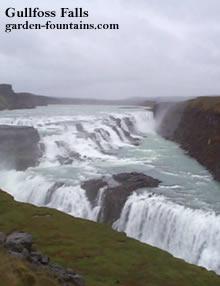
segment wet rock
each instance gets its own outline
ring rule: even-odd
[[[80,154],[74,151],[72,151],[66,142],[62,141],[55,141],[56,145],[60,148],[61,148],[65,151],[65,155],[59,155],[56,157],[60,164],[63,165],[69,165],[73,163],[75,161],[81,161],[82,159]]]
[[[133,131],[131,128],[131,122],[125,121],[125,124],[129,123],[128,124],[128,126],[129,132],[124,129],[122,125],[122,120],[118,118],[115,118],[112,116],[109,117],[116,123],[116,126],[112,126],[112,128],[123,142],[123,138],[122,136],[118,130],[117,127],[119,127],[119,128],[123,134],[126,139],[132,144],[136,146],[138,146],[140,144],[140,140],[137,138],[132,136],[130,133],[131,129]]]
[[[28,233],[22,232],[13,232],[6,238],[5,247],[15,252],[22,252],[24,248],[30,251],[32,246],[33,240],[32,235]]]
[[[46,205],[50,203],[52,199],[52,197],[56,190],[60,188],[66,184],[62,182],[56,182],[52,187],[48,189],[44,203]]]
[[[93,205],[94,205],[99,191],[102,188],[108,185],[108,183],[102,179],[93,179],[86,181],[81,184],[81,186],[85,191],[86,189],[86,193],[89,200],[92,204]]]
[[[0,128],[0,149],[1,163],[4,167],[4,168],[20,170],[22,171],[30,167],[36,166],[39,162],[39,160],[43,154],[39,144],[40,140],[40,137],[37,130],[32,127],[13,126],[1,125]]]
[[[62,165],[71,165],[73,163],[73,159],[68,157],[64,157],[59,155],[57,157],[58,162]]]
[[[120,217],[121,212],[128,197],[130,195],[135,191],[142,188],[154,188],[159,186],[160,181],[149,176],[143,174],[137,173],[120,173],[122,174],[113,175],[113,177],[116,181],[120,183],[120,185],[106,190],[103,202],[104,207],[102,209],[100,215],[100,220],[111,224]]]
[[[99,134],[102,138],[104,140],[107,142],[109,142],[110,137],[110,133],[106,130],[102,128],[96,128],[94,131]]]
[[[130,195],[135,191],[142,188],[154,188],[159,186],[160,181],[144,174],[133,172],[129,173],[121,173],[113,176],[114,181],[116,181],[116,184],[111,184],[109,179],[108,182],[105,178],[93,180],[89,180],[81,184],[81,187],[86,190],[87,195],[90,202],[94,205],[97,199],[98,194],[101,188],[106,187],[102,200],[102,204],[98,219],[99,221],[111,224],[120,217],[121,212],[126,201],[129,195]]]
[[[134,127],[134,125],[130,118],[128,117],[127,116],[124,120],[125,123],[130,132],[134,134],[136,133],[136,131]]]
[[[77,123],[76,126],[76,130],[79,132],[85,132],[85,131],[82,124],[81,123]]]
[[[135,172],[130,172],[132,173],[122,173],[114,175],[113,176],[114,180],[115,180],[121,184],[125,187],[132,190],[136,190],[140,188],[148,187],[152,187],[153,188],[158,186],[160,182],[160,181],[144,174]]]

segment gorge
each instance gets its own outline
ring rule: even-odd
[[[139,107],[122,108],[107,106],[81,106],[80,108],[71,106],[47,106],[32,110],[2,111],[0,120],[0,124],[10,126],[28,126],[38,131],[42,154],[37,165],[30,167],[24,171],[11,168],[2,168],[0,174],[0,187],[12,195],[16,200],[50,208],[55,208],[72,216],[111,224],[113,228],[141,241],[168,251],[175,256],[197,265],[203,266],[220,274],[219,244],[220,206],[220,198],[219,185],[206,170],[194,160],[186,155],[176,144],[165,140],[156,133],[156,123],[152,111]],[[89,190],[84,185],[92,180],[96,180],[95,188],[92,193],[88,195]],[[149,177],[156,181],[157,185],[136,184]],[[125,178],[125,183],[117,182],[120,177]],[[128,183],[129,188],[124,184]]]

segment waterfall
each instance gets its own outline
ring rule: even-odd
[[[169,252],[175,256],[183,259],[190,263],[205,267],[210,270],[213,270],[220,274],[220,217],[213,212],[206,212],[201,210],[188,208],[174,203],[161,196],[154,195],[149,193],[141,194],[134,193],[130,196],[125,205],[118,221],[114,223],[114,228],[119,231],[123,231],[129,236]]]
[[[74,216],[92,220],[96,220],[101,206],[101,194],[97,200],[98,206],[93,209],[84,191],[80,186],[80,182],[85,180],[89,177],[93,177],[98,175],[98,171],[95,165],[98,162],[111,162],[117,160],[116,151],[125,146],[133,147],[142,141],[144,134],[144,126],[148,126],[149,132],[153,132],[153,116],[151,112],[143,110],[138,110],[118,113],[112,112],[99,112],[95,115],[66,115],[58,116],[53,114],[49,116],[40,109],[35,111],[32,111],[25,116],[18,111],[8,114],[10,115],[0,117],[0,124],[26,126],[32,126],[38,130],[41,138],[41,143],[44,147],[44,154],[41,160],[40,165],[34,168],[30,168],[24,172],[17,172],[14,170],[0,170],[0,187],[15,197],[16,201],[28,202],[40,206],[45,206],[57,209]],[[15,116],[16,112],[19,116]]]
[[[102,210],[105,193],[106,189],[100,189],[94,204],[87,198],[86,191],[81,188],[81,183],[87,180],[126,171],[131,172],[136,171],[151,175],[163,182],[157,191],[161,195],[155,195],[146,190],[141,193],[134,193],[127,199],[119,219],[112,225],[116,230],[125,232],[129,236],[167,251],[177,257],[182,258],[191,263],[203,266],[220,274],[220,215],[220,196],[219,188],[203,168],[190,159],[175,145],[161,138],[155,134],[155,124],[152,112],[142,109],[115,109],[104,112],[101,107],[97,113],[87,107],[83,111],[76,107],[57,107],[53,106],[34,110],[2,112],[0,119],[0,124],[26,126],[32,126],[38,130],[43,148],[44,154],[38,166],[27,169],[24,173],[13,170],[0,169],[0,187],[12,195],[18,201],[27,202],[39,206],[44,206],[57,209],[76,217],[97,221]],[[187,207],[187,200],[197,202],[198,208]],[[208,200],[211,211],[206,211],[203,207]],[[166,186],[166,179],[168,184],[174,184],[176,188]],[[175,201],[183,202],[182,206]],[[178,159],[171,160],[173,156]]]

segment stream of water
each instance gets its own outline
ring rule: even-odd
[[[101,196],[97,206],[92,207],[84,190],[80,187],[80,183],[90,178],[98,178],[104,175],[110,176],[122,172],[131,172],[136,171],[149,175],[162,181],[159,187],[155,189],[143,189],[132,194],[128,199],[119,218],[113,225],[115,229],[126,232],[129,236],[167,251],[191,263],[203,266],[220,274],[220,184],[214,181],[208,171],[193,159],[189,157],[174,143],[165,140],[156,134],[154,118],[151,111],[141,107],[82,106],[48,106],[30,110],[4,111],[0,112],[0,124],[24,126],[33,126],[39,131],[41,142],[45,147],[44,154],[38,166],[22,172],[0,168],[0,187],[13,195],[16,200],[27,202],[40,206],[52,207],[74,216],[92,220],[96,220],[102,203]]]

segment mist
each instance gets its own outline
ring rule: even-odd
[[[0,22],[1,27],[0,34],[1,39],[0,54],[0,83],[11,83],[17,92],[26,91],[49,96],[115,99],[133,97],[163,97],[171,96],[182,97],[220,94],[220,83],[219,79],[220,69],[220,24],[219,20],[220,10],[220,4],[218,0],[187,0],[183,2],[157,0],[140,0],[135,2],[128,0],[109,1],[95,0],[74,1],[66,0],[61,3],[57,1],[47,1],[39,0],[36,5],[35,1],[20,0],[19,2],[2,0]],[[9,19],[4,16],[4,10],[9,7],[20,9],[27,7],[38,7],[42,9],[59,10],[62,6],[71,8],[80,7],[89,11],[88,21],[92,23],[116,23],[120,25],[120,30],[94,31],[16,31],[6,34],[3,28],[6,22],[24,21],[26,19]],[[71,21],[65,18],[63,22]]]

